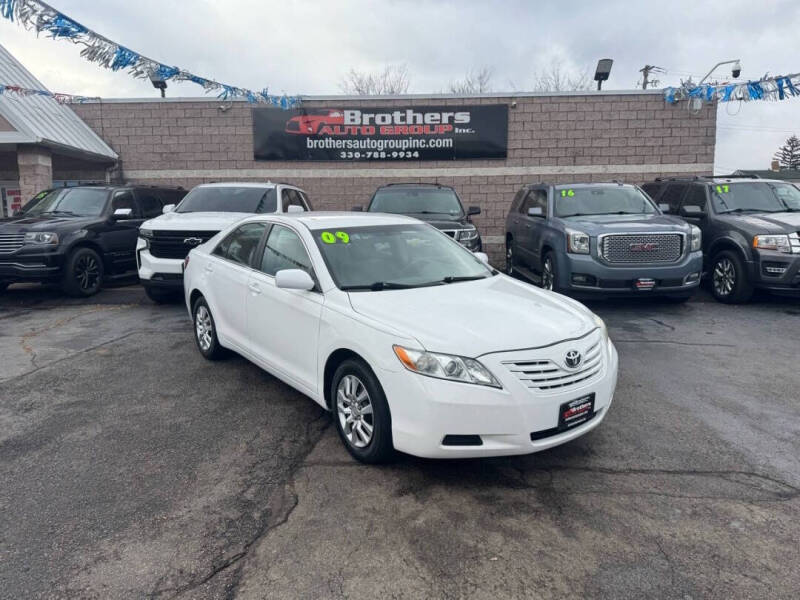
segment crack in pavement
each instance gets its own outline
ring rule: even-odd
[[[242,550],[217,562],[208,573],[197,579],[178,586],[168,588],[154,589],[147,597],[155,600],[169,593],[168,600],[173,600],[188,592],[195,590],[209,583],[221,573],[236,565],[238,569],[225,596],[230,599],[234,598],[240,581],[242,566],[239,562],[248,556],[249,552],[256,544],[275,530],[286,524],[299,503],[299,497],[295,490],[295,476],[303,466],[305,458],[313,452],[330,426],[329,421],[314,434],[313,429],[318,422],[329,417],[329,412],[323,411],[319,416],[309,421],[306,426],[306,438],[309,442],[308,447],[294,459],[283,480],[285,482],[277,508],[265,508],[261,516],[262,525],[255,533],[251,539],[244,543]],[[277,520],[272,519],[279,514]]]

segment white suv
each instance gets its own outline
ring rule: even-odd
[[[313,209],[304,190],[289,185],[269,183],[243,183],[229,182],[198,185],[189,192],[178,205],[168,205],[164,207],[164,214],[143,223],[139,231],[136,250],[136,256],[139,278],[149,298],[156,302],[163,302],[180,295],[183,289],[183,262],[191,249],[203,243],[228,226],[252,214],[299,212],[306,212]]]

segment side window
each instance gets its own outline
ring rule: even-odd
[[[520,212],[520,207],[525,190],[523,188],[516,193],[512,201],[511,206],[511,212]]]
[[[541,208],[541,216],[547,216],[547,190],[535,189],[530,191],[521,205],[520,212],[529,217],[529,209],[534,208]]]
[[[140,218],[141,214],[139,210],[132,191],[130,190],[124,190],[115,192],[112,199],[112,213],[119,209],[132,209],[132,218]]]
[[[646,192],[654,201],[658,202],[657,198],[663,186],[662,184],[658,183],[646,183],[641,186],[642,190]]]
[[[306,193],[304,192],[298,192],[300,199],[304,206],[306,211],[312,211],[313,209],[311,204]]]
[[[272,187],[266,191],[256,208],[255,212],[259,214],[266,213],[275,213],[277,209],[277,195],[276,188]]]
[[[520,214],[527,215],[527,209],[529,208],[530,194],[528,190],[523,189],[519,192],[522,198],[518,207],[518,211]]]
[[[156,191],[147,189],[137,189],[136,193],[141,209],[143,218],[151,218],[162,214],[163,203],[161,198]]]
[[[682,206],[698,206],[703,212],[707,211],[706,205],[707,201],[705,187],[701,185],[691,185],[681,205]]]
[[[688,187],[688,184],[669,184],[661,197],[658,201],[660,203],[664,203],[669,205],[669,214],[677,214],[681,201]]]
[[[298,235],[289,228],[279,225],[274,225],[269,234],[261,261],[260,270],[266,274],[273,276],[280,270],[289,269],[301,269],[313,275],[310,259]]]
[[[298,192],[293,189],[284,188],[282,191],[282,208],[283,212],[288,212],[288,206],[299,206],[303,211],[307,210]]]
[[[239,227],[232,232],[221,241],[214,250],[213,254],[239,264],[246,266],[252,266],[256,251],[266,228],[265,223],[249,223]]]
[[[159,191],[163,202],[163,204],[178,204],[183,198],[187,194],[187,190],[168,189],[164,189]]]

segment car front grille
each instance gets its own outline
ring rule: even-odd
[[[599,252],[601,257],[610,263],[654,263],[675,262],[679,260],[683,252],[683,235],[679,233],[659,233],[655,234],[611,234],[600,237]]]
[[[595,339],[582,355],[582,362],[574,369],[568,369],[558,365],[555,361],[544,358],[539,358],[528,360],[519,360],[512,362],[504,362],[505,366],[527,387],[544,391],[555,390],[560,390],[574,386],[590,379],[601,371],[602,365],[601,339]]]
[[[203,243],[218,233],[217,231],[163,231],[155,230],[149,241],[151,255],[158,258],[179,259],[185,259],[191,249]]]
[[[0,254],[10,254],[15,252],[23,246],[25,233],[21,233],[19,234],[0,234]]]

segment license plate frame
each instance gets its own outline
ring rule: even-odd
[[[567,431],[584,424],[592,419],[595,415],[595,393],[591,393],[561,404],[559,408],[559,414],[558,431]]]

